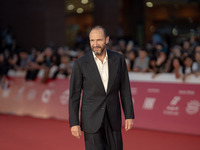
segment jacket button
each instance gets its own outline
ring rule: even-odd
[[[104,110],[104,107],[101,107],[102,110]]]

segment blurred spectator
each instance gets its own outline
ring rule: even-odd
[[[133,51],[134,49],[134,42],[131,40],[129,40],[126,47],[126,52]]]
[[[45,47],[44,54],[44,63],[43,67],[44,73],[42,79],[42,83],[46,83],[48,81],[49,77],[50,69],[53,65],[52,63],[54,62],[52,60],[53,56],[52,58],[53,54],[53,49],[51,47],[47,47],[46,49]]]
[[[172,58],[170,67],[169,72],[170,73],[174,73],[176,78],[178,78],[182,77],[183,73],[182,69],[183,70],[181,59],[179,57],[175,56],[176,57]]]
[[[148,54],[149,57],[155,56],[155,49],[152,43],[153,42],[148,42],[146,45],[146,47]]]
[[[17,64],[15,66],[15,70],[20,71],[27,71],[28,63],[28,55],[26,51],[25,50],[21,50],[19,53]]]
[[[176,57],[181,58],[181,46],[177,45],[176,45],[172,47],[168,56],[168,59],[167,59],[164,72],[170,72],[171,63],[173,58]]]
[[[43,65],[44,59],[42,55],[41,57],[41,52],[37,49],[36,48],[32,48],[29,54],[28,55],[28,63],[27,72],[25,77],[26,81],[31,80],[35,80],[37,78],[39,70],[42,68],[42,63]]]
[[[138,57],[136,57],[134,65],[133,71],[138,72],[146,72],[148,70],[149,62],[149,58],[148,58],[146,49],[142,48],[144,49],[140,49],[138,55]]]
[[[168,53],[168,51],[166,47],[163,43],[158,43],[156,44],[155,45],[155,54],[162,52],[167,53]]]
[[[200,45],[197,45],[194,49],[194,59],[196,67],[195,67],[197,71],[196,72],[197,74],[195,75],[200,75]]]
[[[156,66],[157,58],[154,56],[152,56],[149,61],[149,63],[148,72],[152,72],[156,74],[159,72],[157,65]]]
[[[18,55],[14,53],[15,54],[11,54],[7,51],[5,51],[5,55],[4,55],[7,62],[8,60],[9,69],[11,69],[17,71],[16,69],[17,67],[17,63],[19,60],[19,59]]]
[[[0,53],[0,87],[3,88],[4,86],[4,85],[6,78],[9,68],[8,62],[5,60],[3,53]]]
[[[137,42],[136,44],[131,40],[126,40],[121,37],[119,41],[117,37],[111,39],[108,45],[108,49],[115,51],[125,56],[127,65],[128,71],[141,72],[154,72],[153,78],[159,73],[167,72],[175,73],[177,79],[182,76],[184,80],[188,75],[195,73],[196,77],[200,75],[200,36],[196,35],[190,37],[189,40],[183,40],[182,43],[178,43],[169,48],[158,32],[155,32],[152,38],[152,40],[145,45],[145,49],[141,49],[137,47]],[[55,45],[50,46],[52,47],[47,47],[41,51],[36,48],[31,48],[29,52],[20,48],[15,38],[13,30],[9,26],[1,31],[0,56],[0,78],[1,80],[9,74],[9,70],[22,71],[26,73],[25,80],[35,80],[38,76],[42,78],[42,82],[45,83],[50,79],[54,79],[61,76],[68,77],[71,73],[71,69],[75,60],[79,58],[85,54],[85,52],[90,51],[90,47],[88,42],[77,37],[79,44],[71,49],[66,46],[61,46],[55,49]]]
[[[199,45],[200,43],[200,37],[196,35],[194,35],[190,37],[190,45],[192,49]]]
[[[64,56],[61,56],[61,63],[59,65],[58,69],[55,73],[54,75],[54,79],[58,76],[56,75],[61,75],[59,76],[63,75],[61,76],[66,77],[71,74],[72,71],[70,63],[70,57],[66,55],[62,55]]]
[[[119,47],[119,48],[123,55],[124,53],[125,55],[126,49],[126,41],[122,39],[121,40],[120,39],[118,43]]]
[[[31,47],[30,53],[29,51],[27,58],[28,56],[28,61],[30,62],[34,62],[36,58],[37,49],[34,47],[32,49]]]
[[[183,81],[185,81],[186,77],[187,77],[197,71],[198,69],[196,66],[196,65],[193,60],[191,56],[186,56],[183,60],[183,75],[184,73]]]
[[[158,72],[156,73],[159,73],[164,72],[165,68],[165,64],[167,59],[166,60],[167,57],[165,52],[161,52],[159,53],[158,54],[156,63],[157,69],[158,67]]]
[[[153,46],[154,45],[156,45],[158,43],[162,43],[162,39],[161,34],[157,31],[155,31],[152,37]]]
[[[165,67],[167,59],[167,50],[165,46],[161,43],[156,43],[158,44],[155,44],[154,50],[152,52],[153,56],[152,54],[151,58],[156,57],[156,63],[156,67],[155,65],[153,70],[156,71],[153,73],[157,74],[165,71]],[[155,59],[153,60],[151,61],[154,61]],[[154,75],[153,77],[155,77]]]
[[[136,56],[135,52],[132,50],[128,51],[126,53],[126,58],[128,71],[133,71],[134,64]]]
[[[28,68],[27,67],[27,72],[25,77],[26,81],[31,80],[35,80],[37,77],[40,67],[37,63],[31,62],[30,61]]]
[[[186,57],[187,56],[192,54],[192,50],[190,46],[190,42],[188,40],[184,40],[182,43],[181,47],[182,45],[182,47],[181,51],[182,59]]]
[[[10,47],[12,45],[14,37],[14,33],[11,27],[9,26],[8,26],[2,31],[1,35],[4,40],[6,47]]]

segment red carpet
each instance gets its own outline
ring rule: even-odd
[[[57,120],[51,119],[40,119],[28,117],[23,117],[4,115],[0,115],[0,150],[84,150],[84,146],[83,135],[80,140],[78,140],[71,136],[68,123],[69,122]],[[200,150],[200,136],[187,135],[163,132],[153,131],[138,129],[134,129],[125,133],[123,129],[124,150]]]

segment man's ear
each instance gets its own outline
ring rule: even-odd
[[[109,42],[110,37],[108,35],[106,38],[106,44],[110,43]]]

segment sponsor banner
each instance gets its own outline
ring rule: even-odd
[[[176,132],[192,134],[200,135],[200,95],[199,93],[200,85],[196,84],[170,83],[146,82],[131,82],[132,96],[134,100],[135,116],[136,114],[135,125],[137,127],[151,129]]]
[[[5,89],[4,90],[0,89],[0,112],[1,112],[20,115],[30,115],[36,117],[45,118],[49,118],[51,117],[59,119],[64,119],[68,120],[68,108],[69,86],[69,79],[59,79],[53,80],[45,84],[42,83],[40,79],[39,79],[35,81],[25,81],[24,78],[20,77],[13,77],[9,82],[9,87]]]
[[[200,95],[198,91],[200,88],[200,84],[171,83],[163,82],[141,82],[131,81],[131,88],[136,118],[134,122],[134,126],[140,128],[159,130],[183,133],[200,135]],[[35,81],[25,81],[23,77],[12,77],[9,81],[6,87],[0,89],[0,113],[6,113],[20,115],[30,115],[34,117],[45,118],[55,118],[64,120],[68,120],[68,108],[69,86],[69,79],[60,79],[52,80],[45,84],[42,83],[40,79],[38,79]],[[123,126],[124,124],[124,116],[123,118]]]

